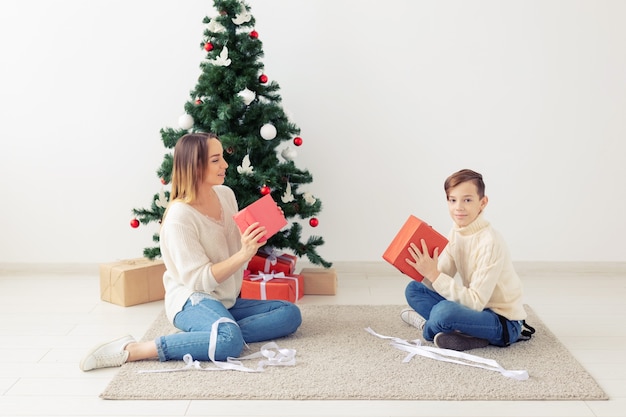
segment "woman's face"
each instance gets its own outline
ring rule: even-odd
[[[450,216],[458,227],[464,227],[472,223],[479,215],[487,204],[487,195],[481,199],[478,194],[476,185],[470,181],[461,183],[455,187],[451,188],[448,193],[448,204]]]
[[[208,141],[208,148],[209,158],[204,178],[204,182],[212,186],[215,185],[220,185],[224,183],[226,172],[228,165],[223,156],[223,148],[221,142],[215,138],[210,138]]]

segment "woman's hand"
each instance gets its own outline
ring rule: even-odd
[[[421,244],[422,246],[421,251],[414,243],[410,243],[408,250],[413,259],[406,258],[406,262],[413,267],[423,276],[431,282],[433,282],[437,279],[439,272],[437,268],[438,264],[438,252],[439,248],[435,248],[433,255],[433,257],[430,257],[427,245],[424,239],[421,239]]]
[[[257,253],[258,249],[266,243],[266,241],[260,242],[258,241],[266,235],[266,229],[264,226],[260,226],[258,221],[250,225],[244,232],[241,237],[241,242],[242,246],[240,250],[245,259],[249,260]]]
[[[241,246],[240,250],[224,261],[216,263],[211,266],[211,270],[215,280],[219,283],[223,282],[228,279],[239,269],[246,265],[257,252],[259,248],[265,244],[264,240],[261,244],[258,240],[267,234],[265,227],[261,226],[257,222],[252,224],[245,230],[241,236]]]

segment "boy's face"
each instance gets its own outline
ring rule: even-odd
[[[464,182],[450,189],[448,195],[448,206],[450,216],[458,227],[465,227],[474,221],[486,206],[488,201],[487,196],[480,198],[477,192],[477,187],[471,182]]]

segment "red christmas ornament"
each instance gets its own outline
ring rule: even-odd
[[[208,42],[204,45],[204,47],[205,51],[209,52],[213,50],[214,47],[212,43]]]
[[[195,101],[196,105],[204,104],[202,103],[204,102],[200,99],[198,99]]]
[[[255,30],[254,30],[250,32],[249,36],[253,39],[257,39],[259,35],[257,31]]]
[[[163,185],[166,185],[167,183],[167,181],[163,178],[160,179],[160,180]]]
[[[260,191],[262,195],[266,195],[270,193],[271,191],[270,187],[269,187],[265,185],[261,187]]]
[[[295,137],[293,140],[294,145],[299,146],[301,146],[303,142],[302,138],[300,137]]]
[[[264,74],[263,74],[259,77],[259,81],[264,84],[268,82],[268,77]]]
[[[319,224],[319,220],[316,218],[311,218],[309,221],[310,226],[313,227],[317,227]]]
[[[130,226],[133,228],[138,228],[140,224],[139,220],[135,218],[130,221]]]

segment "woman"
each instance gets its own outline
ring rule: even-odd
[[[255,300],[238,298],[242,284],[244,268],[262,245],[259,241],[266,233],[265,228],[257,223],[252,224],[241,234],[232,217],[239,210],[233,190],[223,185],[228,165],[223,157],[223,148],[216,135],[208,133],[185,134],[177,143],[174,152],[171,199],[163,219],[160,235],[161,254],[166,267],[163,279],[166,292],[164,303],[167,316],[180,333],[159,337],[152,341],[137,342],[130,335],[95,347],[81,360],[80,367],[83,371],[121,365],[126,362],[159,357],[159,361],[180,360],[189,353],[194,359],[224,361],[228,357],[239,357],[246,343],[263,341],[282,337],[295,332],[301,323],[300,309],[292,303],[279,300]],[[217,330],[215,346],[210,346],[211,331],[215,322]],[[209,350],[214,350],[214,358],[209,357]]]

